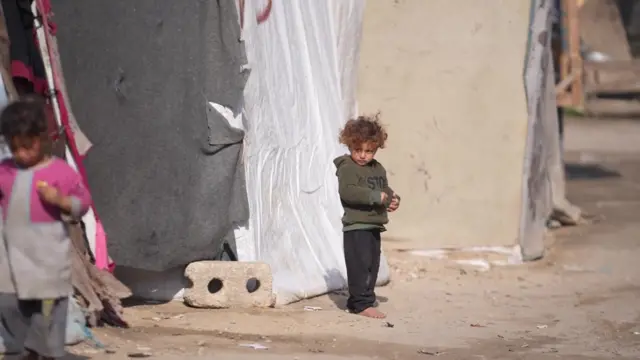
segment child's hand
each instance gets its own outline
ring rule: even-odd
[[[51,186],[47,183],[43,181],[39,181],[36,185],[38,194],[42,200],[49,204],[59,206],[61,200],[61,196],[57,188]]]
[[[400,201],[398,197],[394,194],[392,197],[392,200],[387,210],[388,212],[392,212],[396,211],[399,207]]]
[[[388,198],[388,196],[384,191],[382,192],[381,193],[381,204],[385,204]]]

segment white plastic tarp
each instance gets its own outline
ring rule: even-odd
[[[257,260],[269,263],[272,268],[278,304],[284,304],[344,287],[346,283],[340,218],[342,214],[333,159],[347,151],[337,143],[338,131],[356,110],[355,100],[357,65],[365,0],[294,0],[286,2],[275,2],[269,18],[260,25],[254,20],[265,4],[260,2],[246,2],[245,21],[243,33],[251,74],[245,89],[246,141],[245,164],[251,216],[248,236],[237,241],[240,260]],[[389,274],[387,263],[383,259],[380,271],[380,282],[388,282]]]

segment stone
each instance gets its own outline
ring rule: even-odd
[[[234,308],[271,307],[275,305],[275,297],[273,293],[273,283],[271,269],[268,264],[257,262],[206,261],[192,262],[186,267],[184,276],[191,281],[191,286],[185,290],[183,297],[186,304],[193,307],[202,308]]]

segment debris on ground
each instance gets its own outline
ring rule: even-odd
[[[152,356],[151,350],[150,348],[142,347],[138,347],[137,351],[135,352],[129,353],[126,355],[130,358],[147,358]]]
[[[247,344],[239,344],[240,347],[250,348],[254,350],[266,350],[270,349],[268,347],[258,343],[249,343]]]
[[[434,356],[439,356],[444,354],[444,352],[433,351],[429,351],[422,349],[420,350],[418,350],[418,354]]]

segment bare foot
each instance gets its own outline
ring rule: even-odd
[[[387,317],[385,314],[372,307],[366,309],[359,313],[357,314],[359,315],[371,318],[379,319],[383,319]]]

